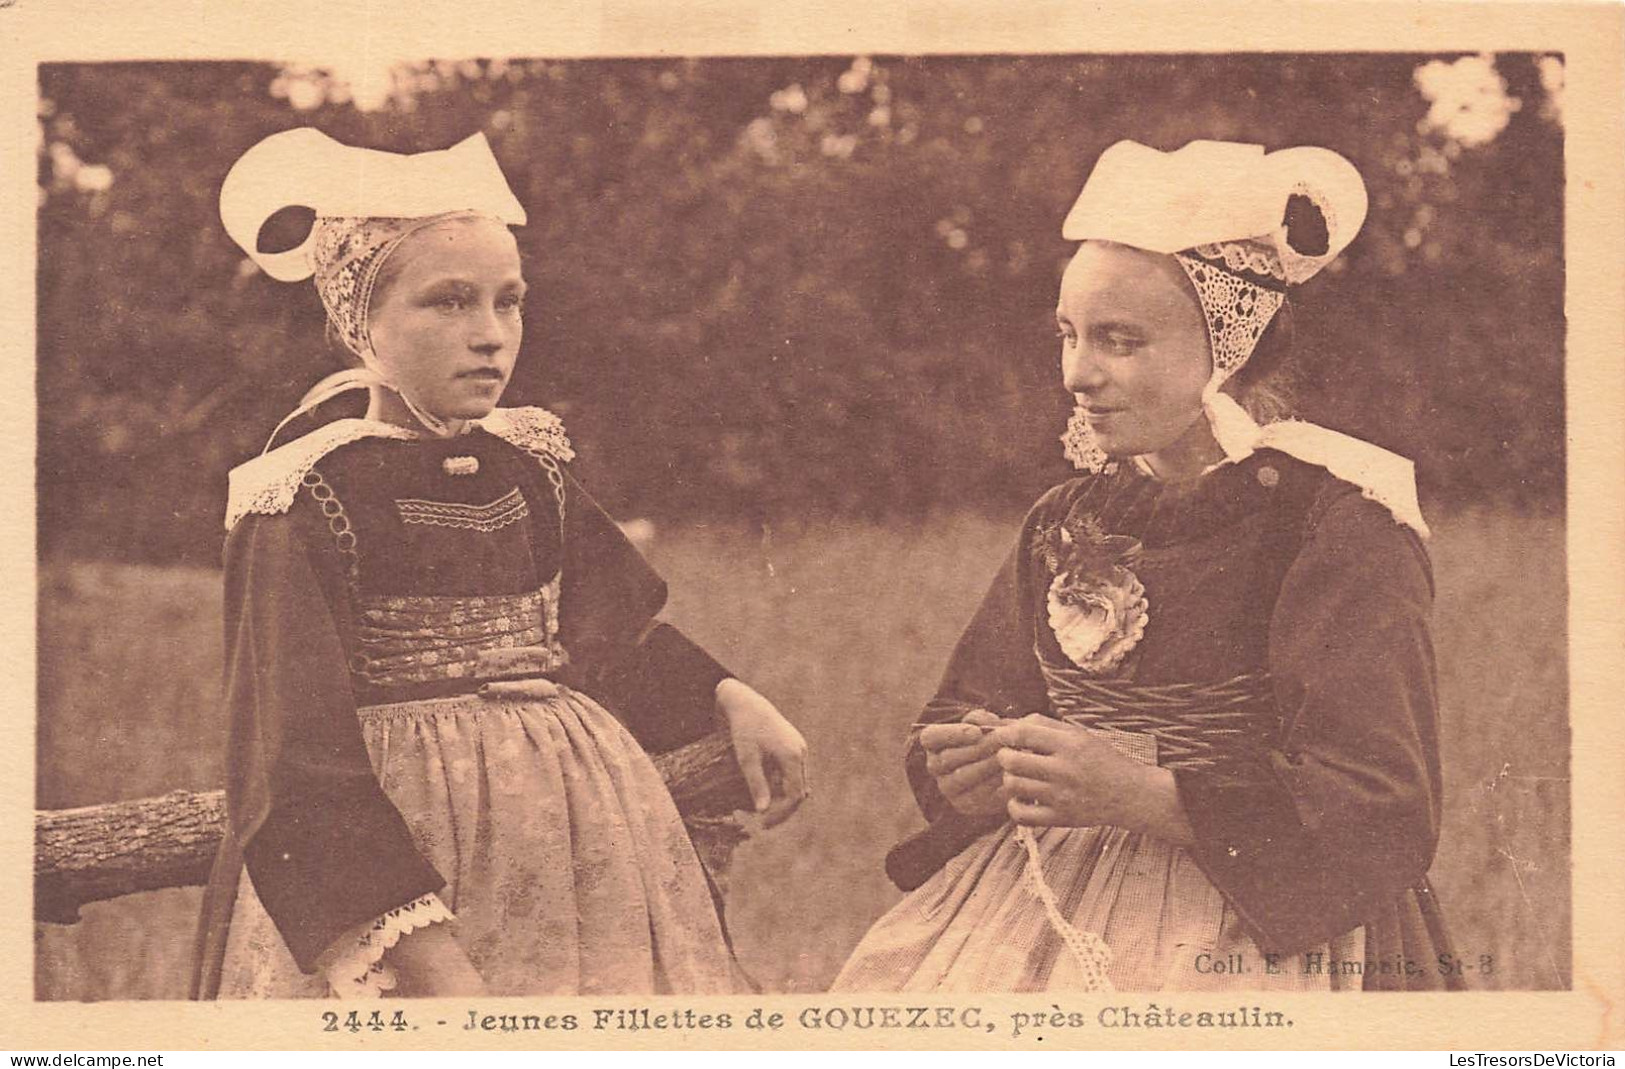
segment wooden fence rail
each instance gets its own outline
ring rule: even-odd
[[[224,791],[175,791],[161,796],[71,809],[37,811],[35,829],[35,920],[61,924],[77,922],[80,906],[135,893],[166,888],[204,885],[225,828]],[[727,733],[718,733],[676,750],[653,757],[704,861],[719,883],[724,883],[732,851],[748,834],[735,812],[751,805]]]

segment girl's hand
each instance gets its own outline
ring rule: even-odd
[[[792,815],[809,793],[806,770],[807,744],[802,736],[768,699],[737,679],[729,678],[719,684],[716,691],[717,705],[728,724],[736,757],[758,813],[762,814],[764,827],[774,827]]]
[[[401,937],[396,946],[387,951],[387,960],[396,973],[397,985],[394,994],[403,997],[476,997],[488,994],[485,983],[460,945],[445,924],[437,923],[416,930]]]
[[[919,740],[927,755],[926,766],[944,797],[953,809],[965,816],[990,816],[1004,814],[1006,807],[1006,797],[1002,790],[1001,769],[996,756],[999,748],[994,732],[981,729],[1001,724],[1001,718],[989,711],[977,709],[966,714],[959,723],[936,724],[922,728]]]
[[[1035,714],[1007,724],[994,733],[1002,748],[997,756],[1011,819],[1024,825],[1078,827],[1110,825],[1148,833],[1181,845],[1192,841],[1192,833],[1179,801],[1171,771],[1134,761],[1092,733]]]

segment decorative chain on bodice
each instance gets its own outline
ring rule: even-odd
[[[357,538],[343,505],[319,471],[313,468],[302,477],[302,482],[316,502],[335,540],[336,547],[344,561],[348,577],[353,583],[359,571],[359,559],[357,551]]]

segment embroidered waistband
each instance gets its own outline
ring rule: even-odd
[[[547,675],[567,665],[569,656],[558,640],[560,579],[557,575],[549,584],[533,592],[485,596],[361,595],[357,597],[351,670],[361,683],[376,688],[496,679],[518,675]]]

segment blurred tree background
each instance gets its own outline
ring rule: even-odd
[[[381,87],[351,84],[324,70],[251,63],[48,64],[40,69],[38,367],[41,553],[150,562],[215,562],[227,470],[253,454],[307,386],[336,365],[314,290],[263,277],[223,233],[215,205],[220,182],[239,153],[273,131],[313,124],[346,142],[405,152],[444,147],[484,129],[532,220],[519,234],[531,283],[525,353],[506,402],[547,404],[566,418],[593,485],[616,512],[699,520],[915,515],[942,506],[1014,510],[1069,473],[1056,443],[1070,402],[1060,390],[1052,305],[1068,249],[1058,225],[1101,149],[1124,136],[1169,149],[1195,137],[1330,146],[1358,165],[1373,195],[1370,221],[1349,252],[1298,295],[1297,348],[1309,386],[1305,415],[1416,458],[1426,505],[1560,508],[1564,485],[1561,61],[1560,57],[1508,54],[719,59],[608,61],[497,60],[396,66]]]

